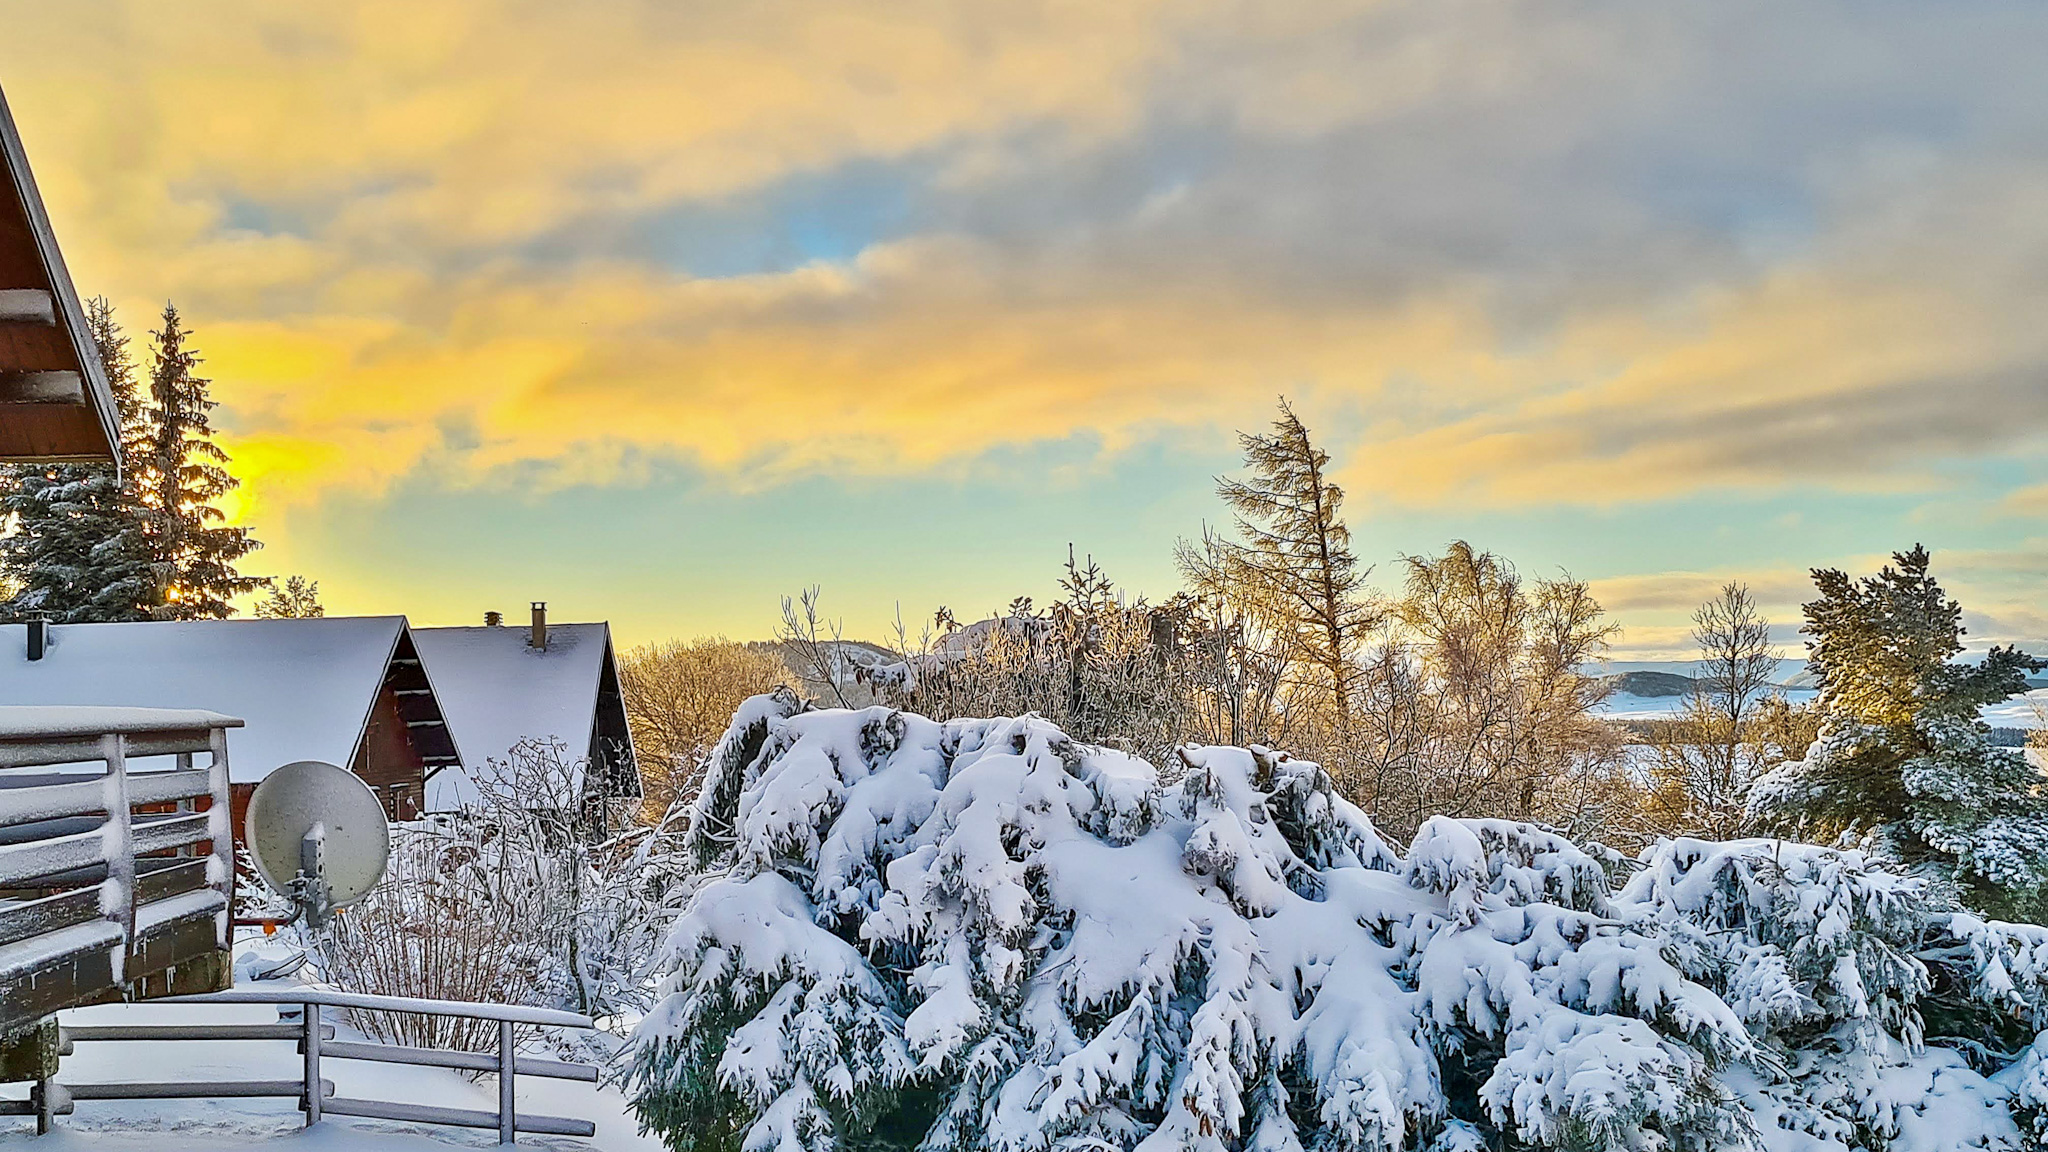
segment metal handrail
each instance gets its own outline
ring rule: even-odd
[[[281,1010],[281,1024],[105,1025],[60,1028],[60,1050],[68,1053],[76,1042],[296,1039],[302,1060],[300,1077],[289,1080],[60,1084],[51,1079],[37,1083],[26,1102],[0,1102],[0,1114],[35,1114],[38,1134],[48,1131],[55,1116],[72,1113],[74,1101],[82,1099],[297,1097],[309,1128],[328,1114],[498,1130],[500,1145],[513,1143],[517,1133],[590,1137],[596,1133],[593,1121],[518,1112],[514,1093],[519,1075],[597,1083],[600,1069],[593,1065],[518,1056],[514,1033],[519,1024],[591,1029],[596,1024],[586,1015],[541,1008],[351,993],[329,989],[301,987],[275,990],[247,988],[153,1001],[165,1005],[259,1004],[298,1007],[300,1018],[292,1023]],[[324,1059],[344,1059],[495,1073],[500,1097],[496,1112],[335,1096],[334,1083],[321,1076]],[[335,1029],[320,1020],[321,1007],[468,1018],[498,1023],[497,1052],[480,1053],[335,1039]]]
[[[166,999],[159,1003],[257,1004],[304,1004],[364,1011],[387,1011],[444,1016],[542,1026],[594,1029],[596,1025],[592,1017],[567,1011],[519,1005],[505,1005],[348,992],[335,989],[304,987],[274,992],[257,988],[238,988]]]

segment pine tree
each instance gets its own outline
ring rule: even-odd
[[[201,361],[174,305],[167,304],[154,339],[154,361],[150,384],[151,433],[143,447],[142,494],[149,511],[154,548],[165,579],[153,614],[164,619],[219,619],[233,614],[232,598],[264,586],[263,578],[239,575],[234,563],[259,546],[246,528],[222,526],[224,516],[214,502],[240,485],[227,470],[228,454],[214,442],[208,414],[216,405],[207,394],[211,382],[193,372]]]
[[[1240,541],[1219,541],[1216,570],[1207,574],[1207,583],[1248,582],[1265,590],[1290,618],[1300,666],[1314,671],[1340,746],[1349,734],[1357,648],[1378,616],[1363,592],[1366,573],[1351,550],[1350,532],[1341,517],[1342,491],[1328,480],[1329,455],[1313,444],[1309,432],[1284,398],[1271,435],[1239,434],[1250,479],[1219,478],[1218,493],[1234,510]]]
[[[156,592],[156,574],[138,485],[137,450],[148,430],[125,337],[106,298],[89,300],[86,315],[118,409],[126,477],[109,464],[13,465],[0,474],[0,520],[12,519],[14,530],[0,541],[0,569],[11,579],[8,599],[0,605],[0,617],[17,620],[35,612],[62,623],[145,619]]]
[[[1929,553],[1918,545],[1873,576],[1856,581],[1837,569],[1813,572],[1821,597],[1805,606],[1810,666],[1818,677],[1822,735],[1806,759],[1773,771],[1753,786],[1750,811],[1766,825],[1821,839],[1865,838],[1900,862],[1955,883],[1973,907],[2004,913],[2041,912],[2048,881],[2048,798],[2040,793],[2040,777],[2016,750],[1993,747],[1979,709],[2026,691],[2025,674],[2044,665],[2012,647],[1993,647],[1980,664],[1950,662],[1962,649],[1961,609],[1929,574]]]

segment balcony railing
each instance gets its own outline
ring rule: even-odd
[[[595,1022],[579,1014],[541,1008],[348,993],[319,988],[258,986],[170,1000],[161,1004],[194,1006],[263,1004],[280,1005],[280,1023],[199,1023],[188,1025],[64,1026],[58,1033],[62,1052],[85,1040],[123,1043],[204,1040],[298,1041],[297,1075],[289,1079],[122,1082],[58,1082],[53,1074],[34,1085],[27,1101],[0,1101],[0,1115],[33,1115],[38,1135],[52,1131],[55,1117],[72,1114],[79,1100],[295,1098],[309,1128],[329,1115],[496,1130],[500,1144],[511,1145],[519,1133],[590,1137],[596,1132],[592,1121],[518,1111],[515,1089],[517,1077],[527,1076],[597,1083],[600,1069],[592,1065],[518,1055],[515,1033],[519,1025],[591,1030]],[[499,1095],[493,1111],[336,1096],[334,1083],[322,1076],[323,1060],[348,1060],[435,1067],[495,1075]],[[335,1039],[336,1029],[322,1020],[321,1008],[455,1017],[494,1022],[498,1040],[495,1053],[478,1053]]]
[[[203,711],[114,708],[0,706],[0,1043],[16,1037],[60,1009],[139,996],[200,992],[225,987],[232,976],[226,955],[234,879],[226,733],[241,720]]]

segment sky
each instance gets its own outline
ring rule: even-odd
[[[559,618],[610,619],[624,640],[770,633],[783,596],[815,584],[850,636],[884,637],[899,614],[913,637],[941,604],[964,618],[1052,589],[1070,543],[1136,594],[1171,593],[1173,542],[1226,519],[1213,486],[1286,395],[1333,458],[1360,556],[1390,581],[1401,558],[1466,538],[1536,575],[1585,578],[1624,629],[1617,657],[1685,657],[1688,612],[1728,579],[1750,583],[1791,645],[1812,566],[1871,571],[1888,552],[1925,541],[1978,641],[2048,642],[2048,165],[2048,10],[2036,3],[1129,0],[1120,3],[887,0],[336,0],[312,6],[241,0],[0,0],[0,74],[77,284],[111,299],[138,339],[172,299],[197,333],[242,488],[230,511],[266,544],[244,569],[315,577],[331,612],[403,612],[424,623],[462,623],[545,599]]]

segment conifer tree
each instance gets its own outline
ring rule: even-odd
[[[235,612],[230,599],[264,586],[263,578],[239,575],[235,563],[259,546],[246,528],[225,526],[216,501],[240,485],[225,467],[230,457],[214,440],[208,413],[216,406],[207,393],[211,382],[194,372],[201,359],[189,344],[189,335],[174,305],[167,304],[154,340],[149,396],[152,426],[142,454],[142,493],[148,511],[163,590],[153,613],[163,619],[221,619]]]
[[[1751,791],[1750,812],[1764,824],[1812,839],[1864,839],[1906,865],[1955,884],[1971,906],[2003,915],[2039,915],[2048,883],[2048,796],[2042,795],[2040,777],[2017,750],[1994,747],[1979,709],[2026,691],[2026,674],[2043,663],[2010,647],[1993,647],[1977,665],[1950,662],[1962,649],[1961,608],[1929,574],[1929,553],[1918,545],[1873,576],[1856,581],[1837,569],[1813,572],[1821,597],[1804,607],[1810,666],[1818,677],[1822,734],[1805,760],[1786,764],[1758,781]]]
[[[0,616],[14,620],[35,612],[61,623],[146,619],[156,591],[156,574],[138,485],[137,450],[147,433],[146,422],[126,338],[105,297],[88,301],[86,317],[117,406],[126,476],[109,464],[16,465],[0,473],[0,520],[13,520],[13,531],[0,539],[0,568],[10,579],[8,597],[0,606]]]
[[[267,592],[255,607],[255,616],[265,619],[295,619],[323,617],[325,609],[319,600],[318,583],[300,575],[289,575],[281,581],[269,580]]]
[[[1208,582],[1247,582],[1264,590],[1289,618],[1299,666],[1313,672],[1327,701],[1330,720],[1340,742],[1349,734],[1353,687],[1357,676],[1356,650],[1378,615],[1364,594],[1365,571],[1351,550],[1350,531],[1341,517],[1342,490],[1328,480],[1329,455],[1314,445],[1306,428],[1284,397],[1271,434],[1239,434],[1249,479],[1219,478],[1218,493],[1234,510],[1240,541],[1217,541],[1216,571],[1207,574]]]

